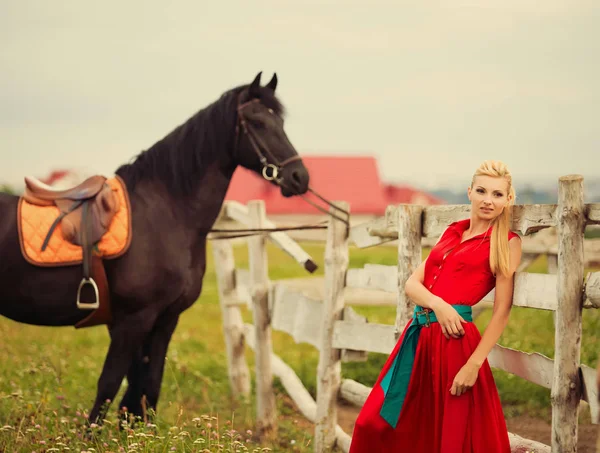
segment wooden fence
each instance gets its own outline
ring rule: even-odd
[[[232,391],[237,394],[247,394],[249,390],[249,373],[244,358],[245,343],[256,351],[257,425],[264,434],[276,432],[276,417],[272,384],[273,375],[277,376],[304,416],[315,423],[315,452],[325,451],[336,444],[343,451],[348,451],[351,439],[337,424],[336,401],[341,398],[358,406],[363,405],[371,388],[341,376],[341,361],[365,361],[367,352],[390,353],[412,312],[411,302],[404,293],[404,286],[412,271],[420,264],[422,244],[432,238],[437,238],[449,223],[468,217],[470,213],[469,205],[435,206],[398,205],[388,207],[384,218],[348,230],[346,225],[336,220],[329,222],[325,255],[325,276],[322,300],[313,299],[281,283],[269,281],[266,271],[265,237],[256,237],[249,240],[250,272],[235,268],[231,243],[223,240],[213,242]],[[513,230],[526,236],[548,227],[557,227],[557,274],[536,274],[520,271],[515,275],[514,306],[555,312],[555,360],[538,353],[528,353],[496,345],[488,357],[490,365],[550,389],[552,402],[552,447],[509,434],[513,451],[523,448],[538,452],[576,452],[578,413],[581,400],[588,402],[594,424],[599,422],[598,394],[595,369],[580,363],[581,325],[582,308],[600,308],[600,272],[591,273],[584,278],[584,229],[586,225],[600,224],[600,204],[583,204],[583,179],[577,175],[559,178],[558,205],[520,205],[513,208]],[[298,342],[310,343],[320,351],[317,373],[317,397],[315,401],[289,366],[272,352],[270,338],[271,328],[288,333]],[[396,325],[373,324],[344,305],[344,297],[355,288],[387,292],[397,295]],[[369,247],[397,238],[398,266],[369,265],[356,269],[348,269],[348,247],[351,240],[357,247]],[[225,204],[224,215],[242,222],[252,228],[267,226],[263,201],[254,201],[246,207],[235,203]],[[270,238],[305,267],[313,259],[283,233],[271,233]],[[239,307],[249,303],[254,313],[254,325],[243,324]],[[494,290],[483,299],[493,301]],[[347,203],[337,203],[348,210]]]

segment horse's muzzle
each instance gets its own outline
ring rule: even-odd
[[[309,173],[302,163],[298,163],[284,168],[281,172],[282,181],[281,188],[281,192],[284,197],[290,197],[296,195],[301,195],[307,192],[309,184]]]

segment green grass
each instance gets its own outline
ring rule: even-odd
[[[280,418],[278,440],[259,443],[253,435],[255,406],[253,397],[246,401],[231,398],[229,389],[220,312],[211,252],[201,299],[182,316],[168,353],[156,425],[118,430],[115,403],[111,408],[106,426],[89,442],[84,435],[85,413],[90,409],[108,344],[108,336],[105,327],[88,328],[78,331],[72,328],[49,328],[23,325],[1,318],[0,326],[0,451],[23,452],[73,451],[126,452],[259,451],[263,448],[279,451],[312,452],[312,426],[294,411],[279,382],[275,380]],[[554,357],[554,336],[552,313],[515,308],[500,343],[509,347]],[[493,370],[506,416],[511,417],[525,412],[547,418],[550,411],[550,391],[508,374]],[[296,372],[310,392],[315,395],[318,352],[306,344],[297,345],[287,334],[273,331],[273,348]],[[600,331],[600,311],[585,310],[581,361],[592,366],[597,363]],[[373,384],[386,358],[383,354],[369,354],[369,362],[342,364],[342,375],[368,385]],[[269,246],[269,270],[271,279],[304,277],[308,274],[289,257],[273,246]],[[366,263],[397,264],[397,251],[393,246],[362,250],[351,248],[350,267],[361,267]],[[363,307],[354,307],[372,322],[394,324],[395,307]],[[323,249],[321,245],[308,244],[304,247],[320,265],[316,275],[323,274]],[[235,251],[237,267],[247,267],[247,249],[239,246]],[[530,272],[545,272],[545,260],[541,258],[531,265]],[[475,322],[480,329],[484,329],[492,313],[484,312]],[[248,349],[246,356],[253,375],[253,353]],[[251,322],[251,312],[243,310],[244,319]],[[115,401],[122,397],[124,385]]]

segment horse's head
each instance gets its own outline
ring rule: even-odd
[[[235,155],[237,163],[257,173],[271,182],[280,186],[282,195],[287,197],[302,194],[307,191],[309,182],[309,174],[294,147],[289,140],[284,130],[283,107],[274,95],[277,84],[277,78],[276,73],[266,86],[262,87],[260,83],[261,73],[259,73],[251,84],[244,88],[240,93],[238,98]]]

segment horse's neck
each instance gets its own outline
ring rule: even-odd
[[[191,235],[195,237],[201,236],[211,228],[219,214],[234,171],[224,170],[217,160],[208,165],[205,172],[199,178],[193,191],[183,196],[169,192],[167,188],[156,181],[144,181],[136,185],[134,192],[131,196],[133,215],[149,222],[156,222],[160,225],[170,225],[168,228],[184,231],[187,236]]]
[[[194,196],[187,206],[189,222],[201,232],[206,231],[212,227],[220,212],[234,171],[223,170],[218,162],[214,162],[204,174],[200,180]]]

